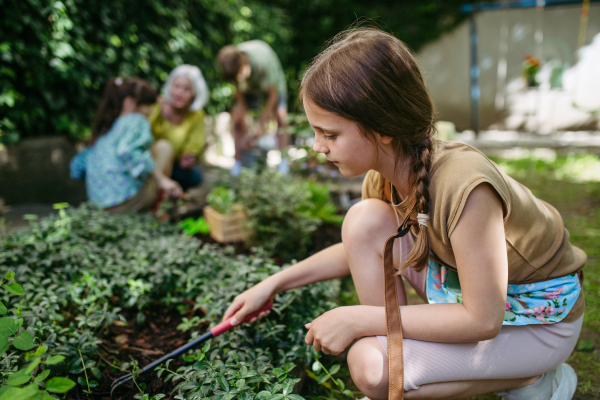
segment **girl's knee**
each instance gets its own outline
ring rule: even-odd
[[[377,199],[365,199],[352,206],[345,217],[342,228],[342,239],[345,245],[350,244],[357,239],[361,243],[374,240],[379,244],[383,236],[387,237],[394,232],[397,227],[397,221],[392,208],[388,203]]]
[[[351,375],[354,382],[364,395],[373,400],[382,399],[387,399],[388,382],[387,367],[387,358],[376,337],[362,338],[353,345],[348,354],[348,362]]]
[[[169,141],[164,139],[160,139],[155,142],[152,146],[152,151],[156,154],[170,156],[174,153],[173,147]]]

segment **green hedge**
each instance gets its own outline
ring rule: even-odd
[[[138,75],[160,87],[172,68],[182,63],[194,64],[201,68],[211,90],[211,101],[207,108],[208,113],[222,112],[231,96],[232,88],[221,81],[215,60],[218,51],[223,45],[259,37],[275,46],[287,44],[289,39],[288,19],[280,9],[249,3],[243,0],[117,0],[97,1],[75,0],[0,0],[0,27],[0,142],[11,143],[22,137],[56,134],[67,134],[74,138],[86,137],[102,88],[109,77]]]

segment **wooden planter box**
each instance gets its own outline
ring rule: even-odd
[[[241,241],[245,240],[247,235],[244,224],[246,217],[241,208],[237,211],[231,214],[221,214],[216,211],[210,206],[205,206],[203,210],[204,217],[210,227],[210,236],[215,240],[220,243]]]

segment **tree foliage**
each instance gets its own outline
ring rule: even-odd
[[[275,0],[267,3],[254,0],[118,0],[95,1],[75,0],[0,0],[0,142],[15,142],[21,137],[55,134],[65,134],[76,139],[86,137],[103,86],[110,76],[140,76],[161,87],[171,69],[182,63],[196,64],[203,72],[211,90],[211,100],[206,110],[211,114],[224,110],[231,100],[234,88],[222,81],[215,60],[218,50],[224,45],[252,39],[262,39],[271,45],[281,58],[287,76],[292,106],[300,77],[311,59],[319,52],[326,41],[361,17],[370,18],[382,28],[392,32],[415,50],[458,24],[463,18],[457,8],[464,0],[426,0],[417,2],[340,0],[301,1]]]
[[[224,45],[259,38],[271,43],[289,38],[286,15],[273,7],[253,5],[251,10],[243,0],[125,0],[91,1],[79,0],[0,0],[0,30],[0,119],[1,141],[11,143],[22,137],[52,134],[67,134],[75,139],[86,136],[104,84],[112,76],[141,76],[159,87],[165,81],[171,69],[182,63],[197,65],[203,72],[211,90],[211,100],[207,112],[212,113],[223,110],[232,93],[232,88],[221,80],[215,61],[218,50]]]

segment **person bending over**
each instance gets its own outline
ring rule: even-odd
[[[225,79],[236,84],[235,104],[232,111],[234,127],[235,155],[236,162],[231,172],[234,176],[240,175],[242,151],[247,147],[252,139],[248,134],[248,128],[245,117],[249,109],[260,109],[262,101],[266,101],[263,111],[259,119],[256,136],[260,136],[264,134],[266,124],[276,118],[278,126],[277,139],[279,149],[283,152],[289,144],[289,136],[285,131],[287,124],[287,87],[284,73],[279,59],[271,47],[266,43],[260,40],[253,40],[236,45],[229,45],[222,48],[219,53],[217,59]],[[290,171],[287,160],[282,153],[282,160],[278,168],[279,172],[286,173]]]

